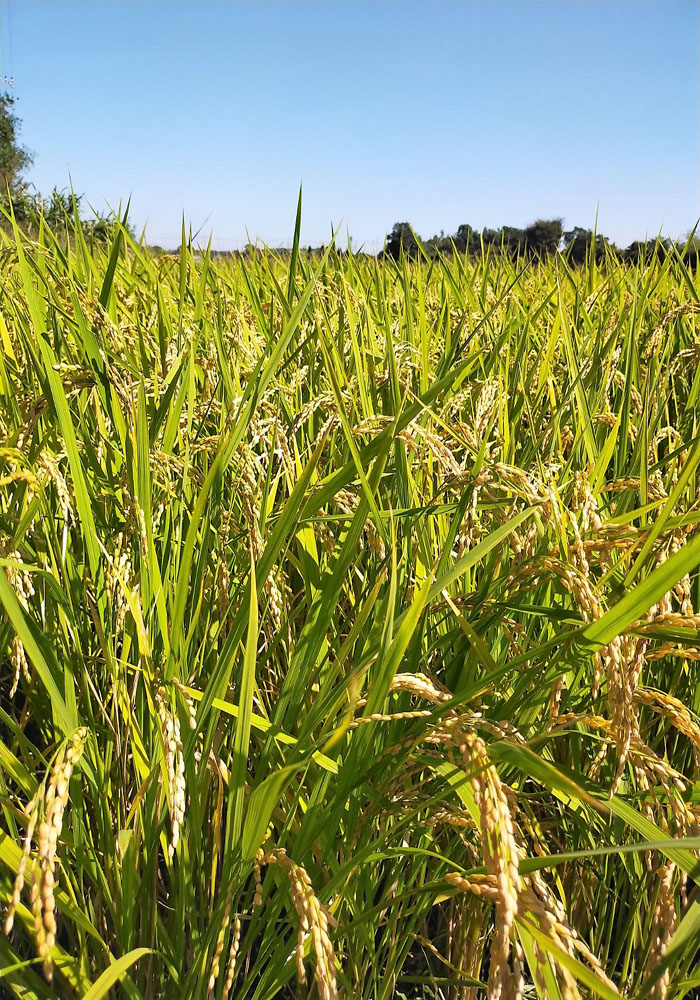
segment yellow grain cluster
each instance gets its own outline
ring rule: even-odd
[[[34,920],[34,934],[37,953],[42,962],[45,976],[49,982],[53,977],[53,963],[52,950],[55,944],[57,929],[55,914],[56,858],[58,842],[62,831],[64,816],[69,797],[70,780],[75,766],[82,756],[88,733],[86,728],[79,728],[74,734],[71,741],[59,751],[46,785],[41,787],[27,808],[28,822],[21,858],[5,923],[5,933],[9,935],[12,931],[16,910],[20,903],[28,862],[32,862],[31,909]],[[31,858],[32,846],[35,832],[37,841],[37,857]]]
[[[168,781],[168,799],[171,827],[171,833],[168,848],[169,855],[172,859],[179,842],[181,827],[185,816],[186,800],[185,764],[178,716],[171,704],[165,687],[161,685],[157,688],[155,698],[161,729],[164,760]]]
[[[316,896],[310,879],[304,867],[292,861],[288,856],[284,848],[277,848],[265,853],[260,860],[264,864],[277,864],[288,876],[291,896],[299,921],[298,941],[296,950],[298,979],[303,984],[306,980],[306,973],[304,964],[306,939],[310,937],[315,956],[315,978],[320,1000],[337,1000],[337,989],[334,951],[329,935],[329,915]]]

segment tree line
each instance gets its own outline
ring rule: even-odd
[[[421,239],[408,222],[397,222],[386,239],[384,248],[380,255],[398,260],[402,255],[412,259],[457,253],[475,255],[490,253],[527,256],[541,260],[558,253],[564,254],[572,263],[583,264],[593,257],[600,263],[608,254],[635,262],[662,259],[671,251],[673,244],[670,239],[635,241],[626,248],[621,249],[605,236],[592,230],[578,227],[565,231],[562,218],[537,220],[524,228],[506,226],[496,229],[484,228],[480,231],[467,224],[461,224],[453,235],[440,234],[426,240]],[[697,264],[700,248],[698,239],[693,236],[685,249],[685,260]]]

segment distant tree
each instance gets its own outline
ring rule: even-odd
[[[60,190],[54,187],[48,199],[37,199],[41,203],[36,207],[42,209],[46,223],[53,229],[61,228],[68,220],[72,219],[74,212],[74,205],[79,210],[81,198],[64,189]]]
[[[516,254],[522,252],[526,247],[526,240],[525,231],[519,228],[507,226],[503,226],[500,231],[500,243],[503,251],[512,254]]]
[[[7,206],[9,198],[20,199],[25,192],[24,171],[33,163],[33,155],[24,147],[20,145],[18,137],[21,126],[20,120],[13,110],[15,99],[12,95],[0,92],[0,204]]]
[[[83,222],[83,229],[88,240],[93,243],[104,244],[109,243],[114,234],[115,221],[104,215],[97,213],[94,219]]]
[[[112,243],[123,221],[111,214],[95,212],[93,219],[82,219],[82,227],[87,240],[92,244],[105,244]],[[125,226],[126,231],[133,239],[134,235],[133,226],[127,222]]]
[[[568,259],[574,263],[583,264],[589,259],[593,238],[593,231],[576,227],[572,230],[563,233],[563,239]],[[601,262],[609,250],[616,250],[613,244],[604,236],[596,233],[594,254],[596,261]]]
[[[623,258],[633,263],[637,263],[645,257],[645,241],[633,241],[624,251]]]
[[[679,250],[683,251],[685,263],[697,267],[700,262],[700,234],[696,229],[688,233],[679,242]]]
[[[415,258],[419,257],[421,244],[415,234],[411,226],[408,222],[396,222],[391,233],[387,237],[384,253],[397,261],[402,253],[409,258]]]
[[[481,248],[481,239],[479,233],[468,224],[461,224],[458,228],[453,238],[454,245],[458,251],[463,253],[474,254],[479,252]]]
[[[446,235],[443,230],[426,241],[421,241],[424,252],[430,257],[434,258],[439,254],[450,254],[454,251],[453,237]]]
[[[558,251],[563,235],[563,229],[562,218],[547,220],[539,219],[527,227],[524,232],[524,240],[527,251],[538,257],[543,258]]]
[[[670,248],[670,242],[667,240],[657,240],[635,241],[623,252],[623,258],[634,263],[641,263],[648,264],[655,260],[664,260]]]
[[[499,229],[494,229],[486,227],[481,231],[480,238],[480,250],[482,243],[485,250],[492,246],[500,248],[502,243],[502,231]]]
[[[563,237],[568,259],[574,263],[585,263],[588,257],[590,247],[592,238],[592,231],[575,226],[572,230],[565,232]]]

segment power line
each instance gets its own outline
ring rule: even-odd
[[[2,39],[3,25],[3,11],[0,1],[0,84],[14,89],[12,45],[11,1],[7,0],[7,47],[9,51],[9,58],[7,67],[4,66],[2,57],[3,53]],[[5,67],[9,72],[4,72]]]
[[[12,0],[7,0],[8,18],[8,36],[9,58],[10,77],[14,82],[13,63],[12,34]]]

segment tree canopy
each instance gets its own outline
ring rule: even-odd
[[[14,112],[15,99],[12,95],[0,92],[0,203],[7,205],[9,198],[14,199],[24,191],[24,171],[33,163],[33,154],[19,143],[20,120]]]
[[[386,241],[385,254],[397,260],[402,253],[409,258],[415,258],[419,256],[421,244],[419,240],[408,222],[397,222],[394,226]]]
[[[622,251],[603,234],[577,226],[565,231],[562,218],[545,219],[540,218],[523,228],[504,225],[499,228],[484,228],[480,231],[466,223],[460,224],[453,235],[441,234],[422,241],[409,222],[396,223],[387,238],[382,255],[398,260],[402,255],[408,258],[417,258],[421,252],[430,258],[440,254],[465,253],[471,255],[489,253],[519,255],[535,259],[544,259],[553,254],[561,252],[571,264],[584,264],[593,256],[600,263],[608,254],[635,262],[641,260],[663,259],[673,244],[667,239],[636,241]],[[678,244],[683,251],[687,262],[697,263],[700,241],[692,234]]]

